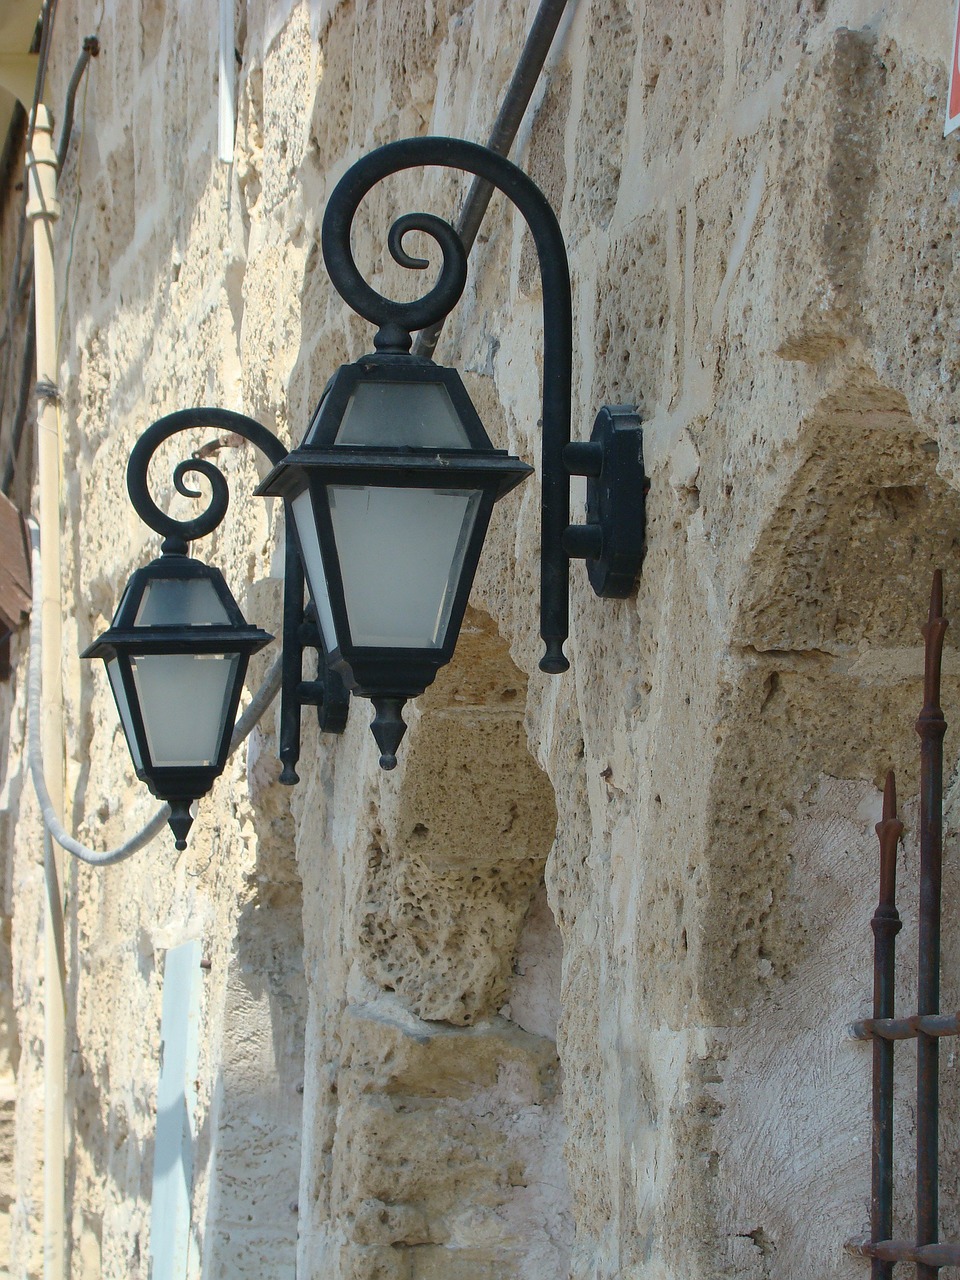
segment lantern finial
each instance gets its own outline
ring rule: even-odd
[[[397,761],[396,751],[408,727],[401,717],[406,698],[394,696],[384,696],[371,699],[377,715],[371,723],[371,729],[381,752],[379,763],[384,770],[391,770],[396,767]]]

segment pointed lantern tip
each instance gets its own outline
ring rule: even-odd
[[[193,818],[190,812],[191,800],[173,800],[168,802],[171,810],[168,823],[175,837],[175,846],[178,851],[184,851],[187,846],[187,836],[193,822]]]
[[[401,715],[406,699],[402,697],[387,696],[372,699],[376,714],[371,724],[372,732],[381,752],[379,762],[381,769],[390,770],[396,767],[397,761],[396,751],[406,731],[407,727]]]

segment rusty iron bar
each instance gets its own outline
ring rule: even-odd
[[[863,1041],[879,1037],[890,1041],[905,1040],[915,1038],[922,1033],[928,1036],[939,1037],[960,1035],[960,1013],[925,1016],[915,1015],[905,1018],[865,1019],[851,1024],[850,1031],[852,1038]]]
[[[894,1012],[896,935],[903,926],[896,905],[896,862],[898,845],[904,829],[898,817],[895,776],[891,769],[886,776],[881,821],[875,826],[880,850],[880,887],[879,902],[871,922],[874,938],[874,961],[873,1020],[892,1020]],[[894,1046],[891,1041],[878,1036],[873,1039],[872,1090],[873,1121],[872,1139],[871,1236],[875,1241],[889,1238],[893,1229],[893,1168]],[[871,1280],[891,1280],[893,1262],[873,1255],[871,1262]]]
[[[881,1260],[892,1265],[896,1262],[912,1262],[935,1272],[941,1268],[960,1265],[960,1244],[942,1242],[933,1244],[921,1245],[902,1239],[883,1239],[878,1241],[860,1240],[849,1240],[844,1248],[853,1256]]]
[[[947,727],[940,704],[942,650],[947,623],[943,616],[942,572],[934,572],[928,619],[922,628],[925,646],[924,702],[915,727],[920,739],[920,878],[917,1006],[920,1017],[939,1014],[940,981],[942,858],[943,738]],[[917,1280],[935,1280],[940,1263],[926,1261],[923,1247],[936,1244],[939,1230],[938,1195],[939,1073],[939,1039],[921,1031],[917,1038],[917,1143],[916,1194]]]

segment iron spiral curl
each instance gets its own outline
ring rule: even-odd
[[[149,492],[148,471],[153,455],[165,441],[182,432],[206,428],[229,432],[243,437],[260,449],[274,465],[283,460],[287,451],[273,433],[246,415],[218,408],[197,408],[176,412],[159,419],[144,431],[132,450],[127,467],[127,488],[133,506],[144,523],[171,542],[170,550],[210,534],[222,522],[229,505],[229,489],[224,475],[216,465],[204,458],[192,457],[179,462],[174,469],[173,481],[176,491],[184,497],[201,498],[203,493],[186,485],[185,476],[202,475],[210,485],[211,491],[206,509],[193,519],[176,519],[160,509]]]
[[[404,350],[409,350],[411,333],[443,319],[459,301],[467,280],[467,254],[459,235],[447,221],[430,213],[407,213],[395,220],[388,232],[387,243],[392,259],[404,268],[422,270],[430,266],[429,260],[412,256],[403,248],[403,239],[411,231],[424,232],[439,246],[442,258],[439,276],[431,289],[422,298],[406,303],[387,298],[367,283],[356,266],[350,243],[350,228],[358,206],[369,187],[357,194],[353,185],[341,192],[342,182],[332,195],[324,222],[323,251],[329,274],[339,293],[354,311],[378,327],[385,339],[376,345],[398,346]]]

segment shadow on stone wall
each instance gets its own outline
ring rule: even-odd
[[[879,788],[887,767],[896,767],[907,830],[901,875],[901,1010],[915,1008],[918,743],[913,727],[922,701],[922,639],[933,568],[944,569],[948,616],[960,608],[960,500],[937,473],[937,446],[920,433],[901,396],[853,368],[843,388],[823,401],[803,425],[777,508],[762,530],[746,570],[716,730],[719,745],[710,800],[710,842],[703,874],[683,914],[684,940],[696,962],[702,1023],[716,1028],[688,1080],[692,1102],[680,1124],[678,1141],[701,1151],[702,1161],[685,1161],[677,1175],[683,1194],[713,1208],[730,1268],[764,1268],[787,1256],[798,1273],[822,1274],[827,1256],[836,1260],[836,1276],[857,1276],[859,1264],[843,1257],[842,1243],[867,1225],[869,1206],[870,1049],[848,1040],[848,1022],[870,1011],[872,942],[869,921],[877,900],[877,848],[872,826],[880,814]],[[898,1234],[911,1235],[914,1069],[910,1046],[898,1056]],[[960,720],[960,671],[947,650],[942,698],[948,724]],[[945,974],[960,956],[960,939],[945,938]],[[954,1132],[956,1098],[945,1094],[944,1131]],[[946,742],[947,778],[958,758],[955,733]],[[946,1178],[956,1180],[952,1157],[944,1147]],[[956,893],[947,870],[944,899]]]
[[[781,501],[759,538],[744,580],[749,584],[739,606],[730,671],[716,733],[722,736],[711,806],[714,837],[703,921],[703,963],[710,973],[704,1016],[707,1022],[724,1021],[730,1006],[747,1005],[771,978],[784,977],[801,962],[810,922],[804,918],[807,889],[789,850],[797,805],[823,775],[881,784],[887,768],[895,766],[904,798],[917,791],[918,761],[912,726],[919,708],[918,676],[922,671],[920,626],[926,617],[933,568],[943,568],[947,593],[960,601],[960,499],[936,472],[937,446],[919,434],[901,397],[856,374],[846,389],[826,400],[804,425]],[[948,719],[955,719],[960,697],[956,671],[948,659],[943,696]]]
[[[559,934],[543,894],[543,870],[556,828],[556,808],[549,783],[529,752],[524,725],[526,685],[489,615],[470,610],[455,660],[417,704],[398,777],[382,788],[380,811],[372,816],[350,927],[361,972],[340,1025],[340,1051],[330,1177],[333,1224],[347,1239],[339,1274],[357,1280],[387,1277],[504,1280],[523,1274],[565,1274],[572,1234],[563,1152],[564,1131],[556,1041],[560,969]]]
[[[240,815],[242,835],[252,837],[255,856],[246,872],[233,938],[221,954],[227,966],[217,1075],[205,1132],[198,1143],[198,1156],[210,1167],[202,1250],[203,1280],[260,1280],[265,1276],[293,1280],[296,1270],[307,993],[303,955],[303,893],[297,862],[290,789],[279,784],[275,705],[269,709],[248,742],[246,776],[249,798]],[[255,657],[248,685],[257,688],[272,657],[272,651]],[[271,581],[251,589],[262,607],[264,595],[271,597],[278,617],[279,584]],[[302,724],[305,742],[316,732],[316,718],[306,707]]]

